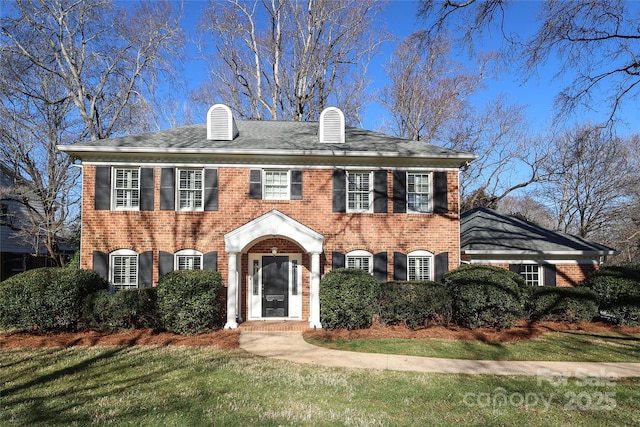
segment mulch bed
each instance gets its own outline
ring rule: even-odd
[[[640,335],[640,327],[621,327],[599,322],[571,324],[552,322],[542,322],[536,323],[520,322],[515,327],[499,330],[488,328],[482,328],[471,330],[454,326],[430,326],[413,330],[400,326],[383,326],[376,324],[366,330],[309,330],[304,332],[305,338],[336,339],[387,338],[420,339],[435,338],[473,340],[498,343],[530,339],[537,337],[544,333],[555,331],[612,332],[634,335]],[[148,329],[139,329],[111,333],[107,332],[91,330],[74,333],[60,332],[41,334],[24,331],[0,333],[0,348],[23,348],[89,346],[128,346],[139,345],[178,346],[209,346],[221,349],[232,349],[239,348],[240,330],[220,330],[201,334],[184,336],[160,330]]]

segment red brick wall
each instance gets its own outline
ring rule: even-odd
[[[225,234],[274,209],[278,210],[323,235],[325,239],[321,262],[323,274],[331,270],[331,251],[338,251],[343,253],[360,249],[375,253],[387,251],[389,280],[393,278],[393,251],[406,253],[416,250],[426,250],[436,254],[448,252],[449,269],[457,268],[459,260],[458,170],[448,171],[449,215],[421,214],[394,214],[392,203],[392,173],[388,173],[388,213],[354,214],[332,212],[332,169],[305,170],[303,176],[303,200],[281,201],[253,200],[248,197],[249,169],[222,167],[218,168],[219,210],[214,212],[181,212],[160,210],[160,167],[155,167],[155,183],[154,212],[94,210],[95,166],[85,164],[83,177],[82,236],[81,264],[83,268],[92,268],[92,252],[96,250],[107,253],[119,249],[131,249],[139,253],[150,250],[154,252],[154,262],[157,266],[159,251],[175,252],[184,249],[195,249],[204,253],[218,251],[218,268],[225,282],[227,277],[227,259],[224,242]],[[154,284],[158,279],[157,267],[154,272]],[[309,269],[308,256],[302,264]],[[309,284],[307,275],[302,284]]]
[[[589,274],[600,267],[596,264],[582,264],[572,263],[570,264],[555,264],[556,270],[556,287],[562,287],[575,286],[584,281]],[[509,264],[500,264],[490,263],[489,265],[506,269],[509,269]]]

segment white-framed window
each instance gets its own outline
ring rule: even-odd
[[[521,266],[520,273],[524,278],[527,285],[534,286],[543,286],[543,280],[542,267],[536,264],[522,264]]]
[[[115,251],[110,254],[110,281],[116,290],[136,288],[138,287],[138,254],[132,250],[123,249]]]
[[[433,266],[434,258],[432,253],[425,251],[413,251],[407,255],[407,279],[410,281],[418,281],[433,280]]]
[[[203,210],[203,191],[204,187],[203,180],[203,169],[179,169],[177,178],[178,182],[177,188],[178,196],[178,210],[183,211],[199,211]]]
[[[175,270],[202,270],[203,256],[201,252],[194,250],[182,250],[175,253]]]
[[[373,273],[373,255],[367,251],[361,250],[356,250],[346,254],[345,259],[347,268],[361,269],[371,274]]]
[[[373,186],[372,172],[355,172],[347,171],[347,212],[372,212]]]
[[[407,175],[407,212],[418,213],[427,213],[432,212],[431,200],[432,200],[432,173],[419,173],[409,172]]]
[[[138,210],[140,201],[140,168],[113,168],[113,208],[116,210]]]
[[[290,197],[290,178],[288,170],[263,170],[263,191],[264,199],[271,200],[288,200]]]

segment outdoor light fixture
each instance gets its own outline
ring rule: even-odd
[[[278,248],[274,246],[274,247],[271,248],[271,252],[273,256],[276,256],[277,254]]]

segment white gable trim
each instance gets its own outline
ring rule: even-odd
[[[226,253],[240,253],[253,242],[265,237],[276,236],[280,236],[288,238],[294,241],[298,244],[308,253],[321,253],[324,239],[322,235],[291,218],[276,210],[273,210],[224,235]]]

